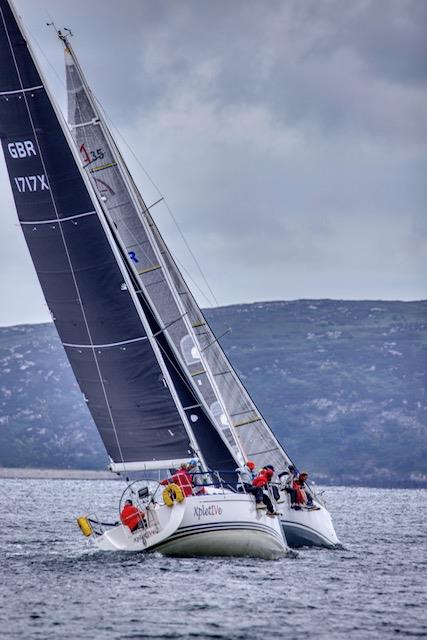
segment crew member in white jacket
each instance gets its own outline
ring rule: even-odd
[[[255,470],[255,463],[251,461],[247,461],[243,466],[236,469],[239,479],[239,483],[238,490],[242,492],[243,491],[247,493],[252,493],[252,483],[256,475]]]

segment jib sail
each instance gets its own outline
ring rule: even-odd
[[[242,461],[242,457],[254,459],[257,465],[274,464],[278,469],[289,462],[289,458],[275,437],[236,374],[200,310],[160,233],[149,210],[130,175],[98,106],[85,79],[77,59],[66,36],[61,35],[65,47],[68,99],[68,117],[81,160],[123,243],[141,288],[145,293],[172,348],[195,392],[209,412],[211,419],[230,447],[236,460]],[[200,444],[203,451],[203,440]]]

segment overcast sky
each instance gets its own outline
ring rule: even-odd
[[[416,300],[427,298],[426,132],[427,126],[427,3],[423,0],[173,0],[18,0],[14,1],[28,29],[49,82],[61,106],[66,107],[62,51],[53,31],[44,25],[50,19],[74,30],[73,44],[92,87],[113,122],[168,201],[220,304],[278,299],[315,298]],[[17,220],[2,156],[0,162],[1,251],[0,256],[0,325],[50,320]],[[174,253],[208,295],[164,205],[151,210]],[[159,198],[158,193],[126,147],[122,148],[148,205]],[[199,302],[206,307],[209,301],[198,293]]]

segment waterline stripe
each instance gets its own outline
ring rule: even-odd
[[[327,542],[330,546],[334,547],[338,544],[330,540],[318,530],[304,524],[298,523],[293,521],[283,520],[281,518],[280,522],[282,527],[285,531],[285,537],[286,535],[286,528],[300,530],[304,531],[305,530],[312,532],[316,535],[321,539]]]
[[[284,545],[282,537],[273,529],[269,528],[265,529],[258,526],[247,523],[243,525],[225,525],[221,524],[200,528],[199,526],[195,526],[192,531],[180,533],[180,529],[169,538],[151,547],[151,549],[160,548],[168,545],[168,543],[173,542],[188,537],[196,536],[202,533],[209,533],[229,531],[257,531],[271,537],[282,545]]]

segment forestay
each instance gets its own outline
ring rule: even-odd
[[[72,142],[46,89],[9,2],[0,0],[0,134],[8,172],[19,219],[41,286],[66,353],[108,453],[114,462],[123,464],[144,460],[148,461],[188,459],[192,452],[188,432],[154,353],[151,340],[125,266],[118,253],[94,193],[71,148]]]

